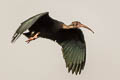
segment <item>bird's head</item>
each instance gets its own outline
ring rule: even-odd
[[[69,25],[72,26],[75,28],[79,28],[83,27],[89,30],[94,33],[94,31],[85,25],[78,21],[74,21]]]

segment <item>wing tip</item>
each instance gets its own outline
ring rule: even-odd
[[[12,38],[11,43],[15,43],[15,41],[19,38],[21,34],[19,33],[15,33]]]
[[[81,64],[77,65],[79,64],[72,64],[72,66],[66,66],[67,69],[68,67],[68,73],[72,72],[72,74],[79,75],[80,75],[82,70],[84,69]],[[73,67],[73,65],[74,65],[74,66]]]

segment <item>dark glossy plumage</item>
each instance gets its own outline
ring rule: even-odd
[[[60,29],[63,24],[62,22],[56,20],[51,18],[50,16],[49,18],[48,12],[44,12],[46,13],[41,13],[30,18],[22,23],[21,24],[21,25],[17,30],[15,33],[11,42],[12,42],[16,41],[21,34],[28,29],[30,31],[28,33],[24,33],[26,37],[29,37],[33,35],[29,35],[32,33],[33,30],[35,34],[36,33],[39,32],[37,31],[41,32],[41,36],[43,36],[43,37],[48,35],[46,34],[50,35],[54,33]]]
[[[68,69],[69,73],[71,69],[72,71],[73,74],[75,72],[77,75],[78,71],[80,75],[82,69],[84,69],[84,67],[86,59],[86,47],[84,37],[82,31],[79,29],[73,29],[65,30],[63,29],[59,31],[56,33],[56,40],[58,43],[59,44],[62,46],[63,57],[64,57],[66,63],[66,67],[68,67]]]
[[[64,29],[63,27],[64,23],[60,21],[58,21],[52,18],[48,15],[48,12],[44,12],[46,13],[42,13],[32,17],[22,23],[21,25],[17,30],[13,36],[13,38],[11,42],[14,42],[19,38],[21,34],[23,34],[27,37],[29,38],[31,37],[38,32],[40,32],[39,37],[47,38],[57,42],[60,46],[62,46],[63,57],[64,57],[66,63],[66,67],[67,67],[69,72],[72,71],[72,73],[80,74],[82,69],[84,69],[84,67],[86,59],[86,47],[84,38],[83,34],[81,30],[77,28]],[[28,28],[29,32],[25,33],[22,33],[27,30]]]

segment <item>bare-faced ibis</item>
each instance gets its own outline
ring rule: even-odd
[[[65,60],[66,64],[67,69],[68,67],[68,72],[72,71],[72,73],[76,73],[76,75],[81,73],[81,70],[83,70],[85,65],[86,59],[86,46],[83,33],[80,28],[83,27],[88,29],[93,32],[90,28],[81,23],[77,21],[72,22],[70,25],[67,25],[60,21],[54,19],[50,17],[48,12],[43,12],[45,13],[41,13],[30,18],[23,22],[17,30],[13,36],[11,43],[12,41],[12,43],[16,41],[20,36],[22,34],[24,35],[29,39],[25,42],[29,43],[31,41],[36,39],[40,37],[47,38],[57,42],[62,48],[63,56]],[[27,29],[29,32],[24,33]]]

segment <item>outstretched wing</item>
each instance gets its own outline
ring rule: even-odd
[[[63,56],[65,60],[66,64],[66,68],[67,66],[69,73],[71,70],[73,74],[75,72],[77,76],[78,72],[79,72],[80,75],[82,69],[84,69],[84,67],[86,59],[86,47],[84,37],[82,31],[79,29],[70,29],[68,30],[60,30],[57,34],[58,38],[57,36],[56,40],[62,47]]]
[[[16,31],[12,38],[12,41],[10,42],[15,42],[20,36],[23,32],[30,28],[32,25],[36,23],[36,21],[42,17],[46,16],[48,13],[49,12],[43,12],[45,13],[41,13],[32,17],[28,19],[22,23],[21,24],[20,26]]]

